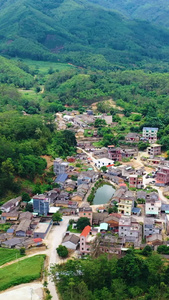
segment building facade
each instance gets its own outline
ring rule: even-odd
[[[56,158],[54,161],[53,170],[56,175],[60,175],[61,174],[66,173],[66,172],[68,168],[69,163],[67,162],[62,162],[64,161],[60,158]]]
[[[157,141],[157,138],[158,128],[148,127],[143,127],[143,132],[142,134],[143,138],[149,141],[149,143],[153,143]]]
[[[154,157],[155,156],[161,155],[161,145],[156,144],[152,144],[151,146],[147,148],[147,151],[149,155]]]
[[[47,198],[43,195],[42,196],[40,195],[36,195],[38,196],[34,196],[33,199],[33,209],[34,213],[37,213],[41,215],[47,215],[49,211],[49,202]]]

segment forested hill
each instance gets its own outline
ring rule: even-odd
[[[160,29],[146,22],[137,20],[130,20],[120,14],[91,2],[84,0],[3,0],[0,4],[0,51],[3,55],[16,56],[24,58],[27,57],[37,60],[48,60],[69,62],[84,67],[89,66],[101,69],[111,69],[115,67],[143,67],[148,63],[160,65],[165,64],[165,67],[168,71],[169,59],[169,30],[165,29]]]
[[[137,19],[146,20],[154,23],[159,25],[169,27],[169,11],[168,0],[88,0],[92,3],[97,4],[103,7],[108,9],[112,9],[120,12],[124,15],[128,17],[133,19]]]

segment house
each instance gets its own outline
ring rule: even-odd
[[[91,225],[90,227],[89,225],[85,227],[80,235],[80,252],[81,254],[85,254],[90,253],[90,247],[91,237],[90,239],[91,235]]]
[[[163,244],[162,234],[154,234],[152,235],[147,237],[146,239],[146,243],[154,246],[158,246]]]
[[[39,222],[37,226],[34,231],[33,236],[33,238],[39,238],[44,239],[50,230],[52,226],[53,222],[51,221],[53,220],[46,222]]]
[[[137,215],[138,217],[141,213],[141,208],[137,207],[133,207],[132,210],[132,215]]]
[[[114,165],[114,161],[110,159],[106,158],[100,158],[102,159],[95,160],[95,166],[99,169],[104,166],[106,167],[110,167],[110,166]]]
[[[98,225],[102,222],[103,222],[106,217],[108,217],[108,212],[104,212],[102,213],[93,213],[92,217],[93,219],[93,225]]]
[[[19,219],[20,221],[26,219],[31,220],[33,218],[33,214],[32,213],[27,211],[28,212],[21,212],[19,216]]]
[[[163,186],[169,183],[169,167],[161,166],[158,172],[157,171],[156,184],[156,186],[158,182],[159,183]]]
[[[161,206],[161,213],[169,214],[169,204],[164,204],[164,202]]]
[[[111,125],[112,123],[112,115],[104,115],[103,118],[106,122],[106,124]]]
[[[161,208],[161,200],[159,200],[159,197],[157,193],[153,192],[149,194],[147,194],[147,197],[145,205],[145,214],[150,216],[155,215],[153,216],[158,216],[159,212],[160,214]]]
[[[161,155],[161,145],[157,144],[152,144],[151,146],[147,148],[147,152],[150,156],[155,157],[156,156]]]
[[[16,236],[18,236],[25,237],[27,234],[27,232],[30,228],[31,220],[27,219],[22,219],[19,225],[17,226],[16,230],[15,234],[16,232]]]
[[[76,134],[76,138],[83,138],[84,136],[84,129],[81,128],[77,130]]]
[[[89,206],[82,206],[84,207],[80,207],[79,210],[79,215],[80,219],[82,217],[87,217],[90,221],[90,225],[92,225],[92,208]]]
[[[89,186],[86,184],[81,184],[77,187],[77,191],[78,193],[82,193],[86,194],[89,189]]]
[[[11,238],[13,239],[9,239],[6,241],[1,242],[1,247],[6,248],[13,248],[17,247],[15,246],[19,244],[24,240],[21,238]]]
[[[79,193],[73,193],[72,197],[71,198],[72,201],[79,202],[83,201],[84,195],[84,193],[83,193],[77,192]]]
[[[169,214],[166,214],[165,218],[166,232],[167,236],[169,233]]]
[[[74,190],[76,187],[76,182],[70,179],[69,178],[66,182],[65,186],[65,190],[69,192],[70,191],[74,191]]]
[[[113,145],[109,145],[108,148],[108,155],[109,159],[113,160],[114,161],[121,161],[122,159],[122,155],[121,148],[117,147],[116,147]]]
[[[112,197],[111,204],[112,202],[114,206],[114,202],[119,202],[120,198],[125,194],[125,189],[121,188],[118,188],[115,192],[113,196]]]
[[[149,141],[149,143],[153,143],[157,141],[157,138],[158,128],[148,127],[143,127],[143,131],[142,134],[143,138]]]
[[[19,197],[12,199],[8,201],[4,204],[1,206],[1,210],[2,212],[6,212],[6,213],[10,212],[18,206],[22,199],[22,198],[20,195]]]
[[[8,212],[10,213],[3,212],[1,215],[1,220],[5,222],[10,221],[17,221],[19,216],[19,214],[15,212],[10,212],[12,213]]]
[[[137,191],[137,199],[142,199],[146,201],[146,199],[147,193],[144,191]]]
[[[62,245],[68,248],[69,249],[71,249],[76,250],[79,244],[80,238],[74,234],[69,234],[71,235],[66,235],[63,240],[62,243]]]
[[[123,248],[125,244],[125,240],[122,236],[122,238],[115,236],[113,236],[107,233],[107,234],[102,235],[100,243],[100,251],[104,253],[110,253],[116,255],[118,255],[120,257],[122,252],[122,248]]]
[[[134,204],[135,198],[133,192],[129,191],[128,191],[119,199],[118,208],[118,212],[119,214],[130,215],[132,214],[132,210],[134,206]]]
[[[34,213],[37,213],[41,215],[47,215],[49,211],[49,201],[46,197],[46,195],[42,194],[40,195],[35,195],[33,198],[33,209]]]
[[[142,237],[142,227],[137,220],[132,217],[125,217],[123,216],[119,221],[119,237],[124,237],[126,242],[132,242],[136,245],[138,246],[141,241]]]
[[[141,189],[143,186],[143,180],[142,176],[141,176],[134,174],[132,175],[130,175],[129,178],[129,187]]]
[[[144,237],[147,237],[151,235],[157,234],[161,234],[162,228],[162,224],[159,222],[155,221],[155,219],[145,218],[144,221],[143,230],[144,228]]]
[[[121,218],[121,214],[116,213],[112,213],[112,214],[105,218],[104,221],[104,222],[108,224],[109,228],[112,232],[117,233],[119,228],[119,221]]]
[[[133,143],[136,142],[134,143],[139,142],[140,138],[140,135],[138,133],[130,132],[132,133],[128,133],[125,138],[126,143],[127,142]]]
[[[54,161],[53,170],[56,175],[62,174],[66,173],[66,172],[68,169],[69,163],[67,162],[62,162],[64,161],[60,158],[56,158]]]
[[[68,175],[65,173],[61,173],[63,174],[59,174],[55,180],[55,183],[61,184],[65,183],[66,179],[67,181]]]

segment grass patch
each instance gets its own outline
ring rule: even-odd
[[[11,224],[10,223],[6,223],[4,224],[0,224],[0,232],[2,233],[7,231],[11,226]]]
[[[69,231],[73,233],[81,233],[82,231],[77,229],[73,229],[72,226],[73,225],[69,225],[67,229],[67,231]]]
[[[21,261],[0,269],[0,289],[1,291],[9,288],[13,286],[18,285],[23,283],[27,283],[40,278],[41,276],[45,258],[47,256],[43,255],[36,255],[36,256],[29,258],[27,258]]]
[[[15,249],[8,249],[0,248],[0,266],[6,263],[21,257],[20,252],[19,250]]]
[[[65,63],[61,63],[46,61],[38,61],[27,59],[22,59],[22,61],[30,67],[34,69],[36,69],[40,71],[40,73],[48,74],[49,69],[52,68],[53,70],[54,71],[59,70],[57,71],[61,71],[63,70],[75,68],[74,66]]]

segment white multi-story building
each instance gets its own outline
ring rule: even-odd
[[[144,139],[146,139],[151,143],[153,143],[157,141],[157,138],[158,128],[148,127],[143,127],[143,133],[142,135]]]

